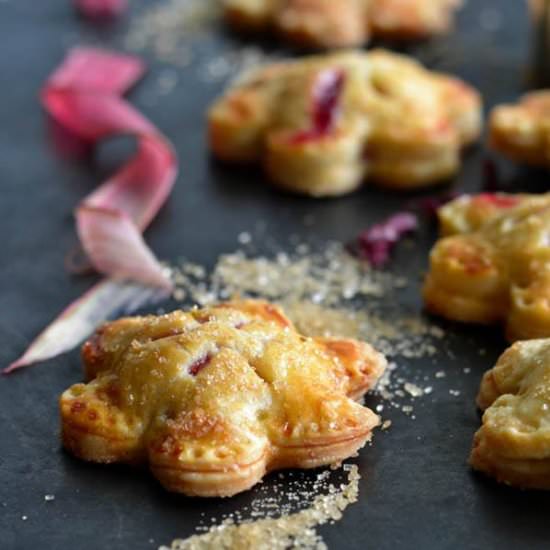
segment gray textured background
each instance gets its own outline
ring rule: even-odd
[[[391,413],[392,430],[375,436],[375,444],[357,459],[362,474],[360,502],[348,509],[341,523],[321,529],[329,547],[354,549],[463,548],[549,548],[548,494],[513,491],[471,473],[465,464],[474,431],[480,422],[473,402],[483,370],[490,367],[505,345],[498,331],[444,325],[451,330],[447,345],[457,358],[442,354],[434,360],[400,361],[405,375],[424,372],[433,378],[434,372],[443,368],[449,373],[432,396],[417,401],[415,422],[398,412]],[[66,162],[54,154],[47,140],[43,116],[36,97],[40,86],[69,46],[83,40],[100,40],[117,47],[125,27],[96,31],[74,18],[66,0],[5,0],[0,3],[0,76],[0,235],[0,366],[11,362],[54,315],[91,285],[93,279],[70,278],[63,270],[63,256],[75,242],[72,209],[124,156],[125,145],[102,147],[98,161],[89,166]],[[149,548],[192,533],[203,512],[208,516],[239,509],[253,498],[255,491],[227,500],[194,500],[165,493],[150,475],[122,467],[100,467],[84,464],[63,453],[58,442],[57,395],[81,376],[77,351],[0,381],[0,547],[8,549],[47,548]],[[277,194],[257,180],[262,177],[254,171],[234,172],[210,162],[204,143],[203,111],[222,85],[201,83],[193,66],[182,71],[176,91],[150,104],[161,67],[151,59],[151,73],[129,96],[176,144],[182,171],[172,197],[147,234],[148,241],[161,258],[174,259],[181,255],[212,266],[218,254],[235,249],[238,232],[252,229],[258,220],[266,221],[270,235],[283,243],[292,232],[323,239],[347,240],[368,224],[399,208],[409,198],[367,189],[341,199],[320,202]],[[514,98],[524,88],[528,72],[528,23],[524,3],[517,0],[471,0],[460,15],[457,33],[433,44],[408,49],[433,67],[456,72],[481,89],[488,105]],[[421,231],[413,250],[400,248],[393,266],[414,276],[425,268],[427,251],[436,235],[434,229]],[[463,171],[453,184],[454,188],[474,190],[481,186],[482,147],[469,152]],[[503,166],[515,188],[547,189],[546,175]],[[201,48],[202,56],[214,55],[235,39],[219,33],[207,39]],[[415,284],[402,305],[407,311],[421,308]],[[305,214],[313,214],[314,225],[306,230],[301,222]],[[448,394],[449,387],[462,391],[459,399]],[[478,355],[480,345],[489,349],[485,359]],[[44,502],[45,494],[56,494],[55,502]],[[465,366],[473,368],[469,377],[461,373]]]

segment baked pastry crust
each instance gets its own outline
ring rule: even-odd
[[[477,403],[484,412],[482,426],[475,436],[470,461],[473,468],[491,475],[501,482],[523,488],[550,489],[550,338],[516,343],[503,354],[495,366],[484,375]]]
[[[293,192],[319,197],[344,194],[353,191],[367,178],[389,188],[417,188],[436,183],[455,174],[459,170],[461,149],[477,139],[481,128],[481,101],[476,91],[459,79],[429,71],[410,58],[381,50],[371,52],[346,52],[272,64],[256,69],[241,79],[211,107],[208,118],[210,148],[219,159],[231,162],[262,162],[271,179],[276,185]]]
[[[430,255],[430,269],[426,279],[423,292],[426,305],[429,310],[452,320],[486,324],[504,322],[509,340],[550,337],[550,194],[532,195],[481,194],[476,196],[463,196],[442,207],[439,212],[443,238],[437,242]]]
[[[149,463],[153,473],[168,490],[199,496],[228,496],[250,488],[270,470],[289,467],[310,468],[343,460],[363,446],[379,422],[378,415],[356,402],[376,382],[387,364],[384,357],[367,344],[347,339],[306,338],[300,335],[278,307],[262,301],[238,301],[186,312],[176,311],[167,315],[127,318],[104,325],[83,347],[82,354],[88,384],[75,384],[61,395],[60,402],[63,444],[73,455],[94,462]]]
[[[329,48],[358,46],[367,43],[371,36],[395,40],[414,40],[446,32],[451,26],[454,13],[462,4],[462,0],[264,0],[224,0],[224,7],[227,20],[237,30],[258,32],[273,29],[281,35],[285,40],[306,48]]]
[[[550,167],[550,91],[546,90],[531,93],[523,96],[517,104],[509,104],[498,106],[492,111],[489,124],[490,134],[490,146],[515,161],[537,166]]]

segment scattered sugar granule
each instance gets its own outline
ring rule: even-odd
[[[182,66],[189,64],[193,58],[188,42],[202,35],[211,28],[221,17],[221,4],[216,0],[167,0],[166,2],[158,3],[147,9],[132,20],[125,42],[126,47],[133,50],[142,50],[148,47],[161,61],[170,62]]]
[[[378,313],[379,305],[397,301],[392,298],[398,290],[398,278],[390,273],[372,270],[368,265],[350,255],[340,243],[329,242],[317,251],[312,251],[310,244],[297,241],[290,252],[280,251],[272,256],[250,256],[241,250],[221,256],[209,275],[203,267],[200,274],[192,272],[187,261],[172,267],[172,276],[176,290],[174,296],[178,301],[185,299],[203,305],[237,296],[246,297],[258,297],[279,302],[300,331],[307,336],[341,336],[368,341],[387,356],[413,358],[433,356],[437,350],[433,340],[443,338],[444,333],[419,316],[410,315],[404,316],[397,308],[389,317],[387,312]],[[241,245],[247,245],[254,240],[250,232],[241,232],[237,238]]]
[[[238,235],[238,242],[243,245],[248,244],[252,241],[252,238],[249,232],[243,232]]]
[[[404,384],[404,388],[406,392],[410,394],[413,397],[419,397],[423,395],[424,394],[424,390],[418,386],[412,383],[408,382]]]
[[[172,91],[176,86],[179,80],[178,74],[173,70],[166,70],[161,73],[157,81],[158,92],[162,95],[166,95]]]
[[[298,512],[290,512],[288,508],[281,508],[276,497],[264,496],[259,503],[264,511],[270,508],[282,513],[277,517],[265,517],[254,520],[245,520],[239,523],[232,517],[228,517],[219,524],[210,526],[205,533],[194,535],[184,540],[174,540],[169,548],[163,547],[159,550],[233,550],[251,548],[255,550],[283,550],[289,548],[299,548],[303,550],[323,550],[327,548],[316,528],[321,525],[335,522],[341,519],[346,508],[358,500],[360,476],[356,465],[346,464],[342,469],[347,475],[347,481],[337,486],[329,482],[330,472],[320,474],[310,485],[308,490],[290,494],[296,496],[298,501],[309,496],[314,498],[311,504]],[[314,494],[324,489],[325,494]],[[252,513],[254,517],[254,502]]]

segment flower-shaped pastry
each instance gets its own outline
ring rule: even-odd
[[[379,420],[377,414],[355,402],[374,384],[385,368],[385,358],[367,344],[351,340],[313,339],[301,336],[278,308],[263,301],[240,301],[188,312],[176,311],[168,315],[128,318],[104,325],[82,348],[88,384],[74,384],[60,398],[63,443],[68,450],[80,458],[96,462],[148,462],[154,474],[167,489],[191,495],[208,496],[228,496],[250,488],[270,470],[290,467],[311,468],[336,462],[348,457],[365,444]]]
[[[476,139],[481,127],[480,100],[477,92],[460,80],[428,71],[410,58],[383,51],[369,53],[349,52],[271,64],[253,71],[242,79],[214,104],[209,113],[210,147],[218,158],[231,162],[262,162],[274,183],[290,191],[315,196],[339,195],[355,190],[367,177],[392,188],[414,188],[429,185],[451,176],[459,169],[461,148]]]
[[[505,321],[510,340],[546,337],[550,337],[550,194],[534,195],[483,194],[475,196],[464,196],[449,203],[438,211],[444,237],[438,241],[431,254],[431,264],[424,288],[424,296],[427,309],[453,320],[487,324]]]
[[[498,481],[524,488],[550,489],[550,338],[516,343],[503,354],[495,366],[484,375],[477,403],[484,412],[482,426],[475,436],[470,462],[473,467],[495,477]]]
[[[502,105],[495,108],[491,114],[489,126],[490,130],[490,144],[496,150],[516,161],[532,165],[550,167],[550,91],[541,91],[527,94],[515,105]]]
[[[367,42],[371,36],[396,40],[407,40],[424,38],[431,35],[443,33],[449,29],[454,13],[462,4],[461,0],[224,0],[225,13],[229,23],[238,30],[261,32],[271,29],[276,30],[284,39],[303,47],[317,47],[326,48],[361,45]]]

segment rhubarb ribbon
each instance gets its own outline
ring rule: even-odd
[[[118,279],[125,279],[170,289],[171,285],[169,279],[143,241],[141,234],[154,217],[170,193],[177,173],[177,163],[171,146],[152,124],[121,97],[143,74],[145,68],[139,59],[90,48],[78,48],[71,51],[65,60],[49,79],[42,93],[43,105],[54,121],[76,137],[92,145],[111,136],[123,134],[136,135],[138,142],[138,153],[112,177],[84,200],[76,211],[77,228],[81,243],[93,266],[100,272]]]
[[[177,161],[171,145],[149,121],[121,97],[144,73],[144,66],[140,60],[133,57],[92,48],[74,48],[49,78],[41,94],[43,105],[56,124],[75,138],[91,146],[104,139],[121,134],[129,134],[136,137],[138,144],[137,151],[133,158],[109,179],[82,201],[75,213],[78,233],[83,248],[94,268],[110,278],[96,286],[65,310],[31,345],[23,357],[8,367],[5,372],[57,355],[74,347],[100,322],[108,318],[121,309],[130,310],[143,303],[139,295],[149,298],[170,292],[172,286],[169,276],[145,243],[141,234],[155,216],[170,194],[177,175]]]
[[[159,289],[126,282],[121,282],[109,279],[104,279],[67,307],[32,343],[21,357],[2,371],[5,375],[15,370],[28,365],[54,357],[73,348],[83,341],[98,325],[116,313],[130,313],[144,305],[161,299],[166,296]]]
[[[372,266],[376,268],[382,267],[389,261],[392,248],[396,245],[403,236],[418,229],[418,219],[414,214],[407,212],[399,212],[382,221],[368,228],[361,233],[358,238],[359,252],[361,257],[367,259]]]

